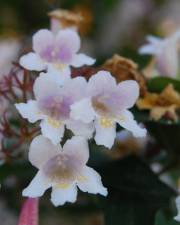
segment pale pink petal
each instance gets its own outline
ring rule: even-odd
[[[91,101],[90,99],[86,98],[82,100],[81,100],[76,103],[75,102],[72,106],[71,104],[71,111],[70,115],[72,119],[77,120],[79,120],[85,123],[89,123],[92,122],[95,117],[95,112],[92,106]]]
[[[43,63],[43,61],[37,54],[33,53],[29,53],[25,55],[20,58],[20,65],[26,69],[31,71],[35,70],[33,71],[40,71],[45,70],[47,66],[46,65],[44,61]]]
[[[43,165],[51,158],[57,155],[61,151],[61,147],[59,146],[54,146],[51,141],[47,138],[46,138],[41,135],[35,137],[31,143],[29,153],[29,160],[33,166],[37,167],[38,168],[42,168]]]
[[[92,138],[94,130],[94,124],[92,123],[84,123],[80,121],[74,120],[70,120],[66,125],[67,128],[71,130],[71,131],[75,134],[73,135],[82,136],[88,139]]]
[[[72,61],[71,64],[73,67],[80,67],[84,65],[92,65],[94,64],[96,60],[84,54],[80,53],[81,54],[77,54],[74,56]]]
[[[178,54],[177,43],[172,40],[168,40],[167,42],[161,50],[161,51],[158,52],[158,54],[156,54],[156,58],[157,68],[161,75],[168,76],[174,78],[177,76],[179,64],[179,59]]]
[[[77,136],[75,136],[68,140],[67,140],[63,147],[63,151],[66,153],[71,154],[75,156],[75,160],[77,158],[78,160],[82,162],[82,164],[88,163],[87,162],[89,158],[89,149],[87,140],[83,137]]]
[[[73,55],[74,54],[78,51],[79,51],[80,47],[80,38],[77,32],[71,29],[63,29],[65,30],[60,30],[57,35],[56,38],[56,47],[58,47],[60,49],[65,47],[69,49]]]
[[[150,42],[144,45],[139,49],[139,53],[141,54],[145,54],[154,55],[159,51],[159,48],[161,48],[163,41],[163,40],[157,37],[155,37],[150,35],[148,36],[147,37],[147,41]]]
[[[47,48],[51,47],[54,43],[55,38],[54,37],[52,32],[46,29],[42,29],[40,30],[33,35],[33,50],[40,55],[45,51],[46,51]]]
[[[156,45],[162,43],[163,39],[155,36],[150,35],[149,34],[146,38],[148,42],[150,42],[152,44]]]
[[[70,80],[71,78],[71,71],[69,66],[67,65],[63,65],[59,67],[57,65],[57,67],[52,64],[48,64],[48,73],[52,80],[57,83],[57,84],[61,86],[64,85],[65,82]]]
[[[140,127],[134,119],[134,118],[133,114],[129,111],[127,110],[123,110],[125,111],[120,112],[119,118],[117,118],[117,123],[119,123],[119,125],[128,130],[132,132],[132,134],[136,137],[142,137],[146,136],[146,134],[147,132],[145,128]]]
[[[104,93],[114,90],[116,87],[116,81],[114,77],[112,77],[112,76],[109,72],[105,71],[100,71],[94,75],[89,79],[87,91],[88,95],[93,96]]]
[[[27,198],[23,204],[20,215],[18,225],[38,225],[39,223],[39,199],[37,198],[28,198],[28,200]]]
[[[77,188],[74,184],[69,186],[66,188],[64,188],[60,189],[62,188],[53,187],[51,195],[51,200],[54,205],[57,206],[63,205],[67,202],[75,203],[74,202],[76,201],[77,197]]]
[[[112,126],[107,127],[103,127],[100,123],[100,120],[96,120],[95,123],[96,134],[95,135],[95,140],[98,145],[103,145],[107,147],[107,148],[111,148],[113,146],[116,135],[116,125],[114,121],[112,121]]]
[[[121,109],[125,109],[133,107],[139,96],[139,85],[136,81],[132,80],[126,80],[128,81],[123,81],[118,84],[117,90],[117,94],[119,98],[120,100],[121,98]]]
[[[42,196],[47,189],[51,187],[51,183],[49,181],[40,170],[33,179],[27,188],[24,189],[22,193],[23,196],[28,197],[34,198]]]
[[[56,121],[48,121],[48,119],[44,119],[46,120],[42,120],[40,124],[41,130],[43,136],[50,139],[54,145],[57,145],[61,140],[64,134],[64,130],[65,130],[64,124],[58,124],[60,122]],[[54,122],[56,123],[58,123],[54,125]]]
[[[43,117],[38,108],[37,103],[35,100],[30,100],[26,103],[21,103],[15,104],[15,106],[23,118],[28,119],[29,122],[33,123],[43,118]]]
[[[100,175],[93,169],[89,167],[85,166],[83,170],[80,178],[79,179],[77,184],[81,191],[90,193],[95,194],[100,194],[104,196],[107,196],[108,193],[106,188],[103,186]]]
[[[142,45],[144,46],[140,47],[138,52],[141,54],[153,55],[156,54],[157,50],[157,49],[154,45],[150,44],[145,44],[147,45]]]
[[[64,96],[68,96],[72,99],[77,101],[85,97],[86,90],[87,86],[87,82],[85,78],[83,77],[78,77],[74,78],[70,80],[65,82],[63,88],[63,92]]]
[[[34,84],[33,89],[36,99],[39,99],[44,97],[47,96],[60,93],[60,88],[58,84],[52,79],[49,73],[41,73],[39,77],[35,80]]]

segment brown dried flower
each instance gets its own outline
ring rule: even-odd
[[[174,88],[172,84],[169,84],[160,94],[154,93],[149,93],[148,91],[144,97],[139,99],[136,104],[137,104],[137,107],[141,110],[150,110],[150,117],[156,121],[162,118],[162,117],[168,119],[176,121],[178,120],[178,116],[177,112],[180,108],[180,95]]]
[[[80,25],[83,20],[83,18],[80,14],[67,10],[60,9],[56,9],[56,10],[51,11],[48,15],[51,19],[52,20],[57,23],[59,23],[59,27],[65,28],[70,27],[74,27],[78,29]]]

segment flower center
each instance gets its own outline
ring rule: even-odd
[[[72,58],[72,53],[70,49],[70,48],[65,45],[60,46],[48,45],[50,46],[45,46],[47,47],[40,52],[40,54],[41,58],[48,62],[56,64],[67,64],[71,62]]]
[[[54,124],[56,126],[60,126],[59,121],[57,125],[57,120],[65,120],[65,119],[69,118],[70,110],[71,99],[70,98],[66,98],[61,96],[47,96],[39,101],[39,107],[42,112],[49,117],[49,122]]]
[[[48,160],[48,161],[43,168],[43,170],[46,176],[48,176],[51,181],[54,182],[63,188],[64,184],[65,186],[77,179],[78,178],[81,171],[81,164],[77,158],[75,158],[71,155],[61,153]]]
[[[111,111],[105,101],[107,98],[107,96],[94,96],[96,97],[92,97],[92,105],[95,111],[99,114],[103,116],[104,114],[104,116],[108,116],[109,115]]]
[[[100,125],[104,128],[109,128],[113,126],[113,120],[111,119],[102,117],[100,120]]]

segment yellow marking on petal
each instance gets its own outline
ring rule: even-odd
[[[62,70],[66,67],[66,65],[61,63],[57,63],[53,65],[57,68],[55,69]]]
[[[113,119],[106,118],[102,117],[100,120],[100,125],[104,128],[109,128],[113,126],[113,121],[114,123]]]
[[[82,176],[79,176],[77,180],[80,182],[84,182],[88,180],[88,178],[84,176],[80,175]]]
[[[56,185],[57,188],[66,189],[70,186],[68,183],[60,183]]]
[[[61,126],[61,122],[53,119],[52,118],[48,118],[48,123],[55,128],[59,128]]]

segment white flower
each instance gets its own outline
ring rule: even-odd
[[[178,72],[179,62],[178,47],[178,42],[180,39],[180,30],[169,37],[162,39],[153,36],[149,36],[148,35],[147,40],[149,43],[143,46],[139,49],[140,54],[145,54],[154,55],[156,61],[157,69],[161,75],[172,77],[176,77]]]
[[[30,148],[29,155],[29,159],[32,164],[40,170],[38,172],[30,184],[23,192],[23,196],[33,197],[31,198],[42,196],[47,189],[52,187],[51,200],[55,206],[63,205],[66,202],[75,202],[77,198],[77,186],[81,191],[95,194],[100,194],[106,196],[107,194],[107,190],[102,184],[100,175],[94,170],[86,165],[89,158],[89,153],[88,144],[83,137],[74,137],[70,140],[67,141],[62,150],[61,145],[55,146],[46,138],[42,136],[37,136],[32,142]]]
[[[180,197],[179,195],[176,199],[176,205],[178,213],[178,215],[174,217],[175,220],[179,222],[180,222]]]
[[[76,120],[80,120],[85,123],[89,123],[94,121],[96,131],[95,140],[97,144],[104,145],[109,148],[111,148],[114,142],[116,135],[116,123],[117,123],[124,128],[132,132],[134,136],[139,137],[145,136],[146,130],[138,126],[138,125],[134,119],[132,114],[128,109],[132,107],[135,103],[139,95],[139,87],[136,81],[130,80],[121,82],[117,85],[115,80],[109,72],[104,71],[100,71],[95,75],[91,77],[88,83],[87,90],[87,97],[76,103],[71,106],[71,117]]]
[[[26,55],[22,56],[20,60],[20,64],[25,68],[29,70],[34,70],[38,71],[47,70],[50,72],[53,79],[60,84],[63,84],[66,79],[70,79],[71,70],[70,72],[70,66],[79,67],[86,65],[91,65],[96,61],[89,57],[84,54],[78,54],[80,47],[80,38],[77,32],[71,29],[67,29],[61,30],[56,35],[47,29],[43,29],[34,34],[33,39],[33,48],[34,52],[29,53]]]
[[[26,103],[14,104],[24,119],[25,117],[29,122],[33,123],[41,119],[40,125],[42,134],[46,137],[52,140],[53,143],[56,144],[61,141],[64,134],[65,124],[70,129],[76,134],[85,136],[89,139],[91,137],[94,129],[92,124],[84,124],[80,121],[73,121],[70,117],[70,106],[76,101],[81,99],[84,93],[87,84],[86,80],[82,77],[72,79],[65,83],[63,87],[61,87],[55,82],[51,79],[49,74],[42,73],[36,80],[34,84],[34,90],[35,100],[30,100]],[[78,128],[78,124],[82,129],[82,134]]]

